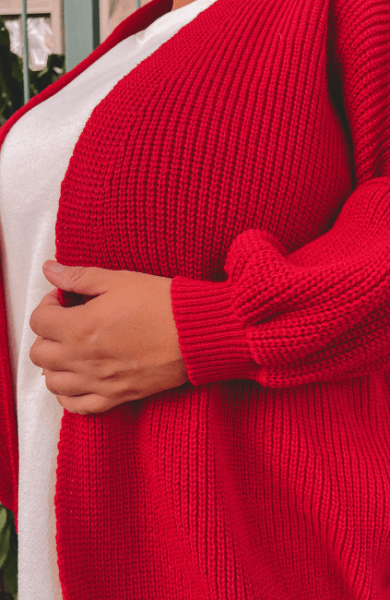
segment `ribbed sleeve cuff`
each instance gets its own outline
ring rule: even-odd
[[[198,281],[179,276],[173,279],[171,287],[171,299],[174,318],[178,332],[179,344],[190,382],[196,386],[216,381],[236,379],[252,378],[258,367],[251,357],[246,339],[244,328],[237,318],[233,310],[232,297],[232,285],[228,282],[218,282]]]

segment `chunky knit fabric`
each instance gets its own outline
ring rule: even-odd
[[[172,306],[190,383],[116,408],[103,414],[84,416],[64,412],[59,446],[56,502],[58,562],[64,600],[96,599],[135,600],[384,600],[390,598],[390,341],[390,242],[390,5],[380,0],[247,0],[242,6],[218,0],[119,82],[93,112],[77,144],[62,186],[56,230],[57,259],[64,264],[133,270],[172,278]],[[0,500],[16,511],[17,454],[4,321],[2,355],[1,450],[8,459],[0,480]],[[21,114],[62,87],[111,47],[171,9],[171,0],[153,0],[120,25],[91,56],[23,108],[1,130],[0,142]],[[83,300],[61,293],[62,303],[69,306]]]

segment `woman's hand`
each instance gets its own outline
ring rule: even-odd
[[[95,297],[84,305],[67,308],[61,306],[56,289],[47,294],[31,315],[30,327],[38,337],[31,348],[30,357],[34,364],[43,368],[47,387],[57,398],[60,405],[70,412],[81,414],[101,413],[123,403],[144,398],[152,394],[179,386],[187,382],[188,378],[178,342],[178,336],[172,312],[170,293],[171,279],[142,273],[126,271],[113,271],[99,268],[67,267],[61,272],[52,272],[49,267],[59,265],[53,261],[47,261],[43,268],[44,275],[54,286],[63,290]]]

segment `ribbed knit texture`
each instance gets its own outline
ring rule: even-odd
[[[119,82],[93,112],[77,144],[62,186],[56,230],[57,259],[64,264],[133,270],[172,278],[172,306],[190,383],[98,415],[82,416],[64,412],[59,445],[56,502],[58,560],[64,600],[358,600],[390,599],[390,339],[390,100],[390,3],[377,0],[248,0],[242,4],[218,0]],[[142,27],[138,14],[121,23],[100,53]],[[154,0],[138,12],[147,24],[171,8],[167,0]],[[78,298],[62,294],[63,304],[73,305]],[[78,69],[86,68],[99,55],[96,51]]]
[[[0,502],[7,508],[14,511],[15,515],[15,526],[17,531],[18,471],[18,465],[19,459],[18,452],[17,429],[17,420],[15,406],[13,400],[13,395],[8,344],[4,296],[1,278],[0,279],[0,396]]]

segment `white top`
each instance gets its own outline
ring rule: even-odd
[[[58,403],[54,395],[47,390],[40,368],[33,365],[29,359],[29,351],[36,337],[29,327],[30,314],[52,287],[42,274],[42,262],[55,257],[55,226],[61,185],[76,143],[93,110],[122,78],[216,0],[197,0],[189,4],[166,14],[156,20],[146,29],[120,42],[63,89],[22,116],[11,129],[4,141],[0,155],[0,243],[12,371],[17,410],[19,450],[18,600],[63,600],[58,573],[55,537],[56,531],[54,501],[59,433],[64,409]]]

